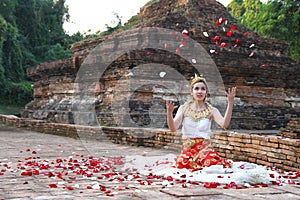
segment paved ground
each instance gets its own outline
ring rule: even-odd
[[[148,148],[117,145],[105,140],[101,141],[91,141],[87,142],[70,138],[26,131],[18,129],[5,127],[0,127],[0,199],[111,199],[135,199],[139,200],[144,199],[161,199],[165,200],[178,199],[225,199],[247,199],[255,200],[266,199],[279,200],[300,199],[300,185],[294,184],[288,184],[281,186],[276,186],[270,185],[266,187],[259,186],[258,188],[237,189],[236,186],[225,190],[222,185],[215,188],[206,188],[201,184],[185,183],[153,177],[144,177],[135,172],[134,169],[128,169],[122,170],[124,158],[127,156],[143,155],[145,159],[149,156],[161,155],[171,153],[168,151]]]

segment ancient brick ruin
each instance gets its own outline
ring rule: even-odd
[[[85,60],[96,46],[123,35],[133,37],[136,31],[148,27],[159,27],[172,30],[178,34],[187,29],[188,37],[200,44],[208,53],[220,72],[225,87],[238,86],[237,100],[234,106],[233,117],[230,129],[264,130],[269,129],[276,130],[287,125],[291,118],[300,118],[300,89],[298,85],[300,74],[300,66],[288,56],[288,45],[284,42],[263,37],[240,25],[230,15],[224,6],[214,0],[165,0],[163,1],[150,1],[141,9],[139,14],[133,17],[122,30],[107,36],[85,40],[72,45],[73,57],[48,63],[44,63],[28,70],[28,77],[34,81],[34,92],[33,101],[29,103],[23,113],[23,117],[34,119],[45,120],[49,122],[74,124],[76,120],[74,116],[75,93],[74,84],[78,71]],[[143,87],[136,88],[132,91],[122,91],[126,86],[128,80],[123,78],[138,66],[154,63],[160,65],[170,66],[181,74],[184,78],[188,79],[196,72],[191,61],[184,60],[178,52],[167,51],[163,49],[146,48],[142,49],[135,49],[125,53],[113,61],[108,67],[91,90],[94,94],[95,98],[92,103],[95,107],[96,116],[87,114],[83,121],[92,121],[96,117],[101,125],[123,126],[121,120],[129,120],[133,124],[143,127],[165,121],[164,108],[164,99],[160,94],[167,91],[150,81],[155,77],[148,77]],[[224,93],[218,91],[212,101],[217,107],[224,108]],[[112,104],[120,100],[119,114],[123,112],[130,113],[120,118],[112,113]],[[158,108],[156,122],[150,122],[149,111],[153,106],[153,101]],[[121,110],[123,101],[115,97],[116,93],[128,100],[127,110]],[[227,45],[216,47],[214,36],[220,36]],[[227,31],[231,29],[231,24],[236,27],[232,36],[228,36]],[[115,42],[106,48],[118,49],[120,44]],[[189,91],[177,94],[185,99],[189,97]],[[221,18],[227,20],[220,25],[214,23]],[[208,81],[212,81],[214,77],[207,74]],[[169,84],[176,86],[176,80]],[[169,97],[175,98],[171,91]],[[168,82],[167,78],[160,80]],[[123,87],[116,87],[118,83]],[[204,32],[208,34],[208,38]]]

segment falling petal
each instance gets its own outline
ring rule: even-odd
[[[210,50],[210,53],[215,53],[215,50]]]
[[[227,33],[227,36],[231,37],[233,33],[230,29]]]
[[[182,35],[187,36],[188,36],[188,32],[185,28],[182,32]]]
[[[203,34],[205,37],[209,37],[208,33],[207,32],[203,32]]]
[[[152,53],[148,51],[147,54],[147,56],[150,56],[151,54]]]
[[[226,31],[225,27],[222,27],[224,33],[225,31],[226,33]]]
[[[177,48],[176,50],[176,54],[180,54],[180,48]]]
[[[234,44],[235,42],[236,44],[240,42],[240,38],[238,38],[234,40]]]
[[[166,75],[166,72],[160,72],[159,76],[162,78]]]
[[[220,18],[216,20],[215,25],[219,26],[220,25],[225,22],[225,18],[221,17]]]
[[[236,26],[232,25],[231,26],[231,30],[235,31],[236,30]]]
[[[244,36],[247,37],[249,36],[249,32],[245,32]]]
[[[221,38],[221,37],[217,35],[211,39],[213,40],[211,41],[215,42],[220,40]]]
[[[267,64],[263,64],[260,66],[265,67],[267,66]]]
[[[252,44],[248,47],[251,48],[255,46],[255,44]]]
[[[249,57],[252,57],[254,54],[253,50],[249,55]]]
[[[194,63],[196,63],[196,59],[192,59],[192,63],[196,64]]]
[[[164,47],[165,49],[169,49],[169,45],[167,44],[165,44]]]
[[[220,46],[222,47],[220,48],[223,48],[227,46],[228,46],[228,44],[224,42],[222,42]]]

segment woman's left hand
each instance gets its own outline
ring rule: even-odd
[[[233,88],[228,88],[228,92],[226,92],[227,97],[228,101],[228,102],[232,102],[232,104],[236,95],[236,92],[237,88],[235,87],[231,87]]]

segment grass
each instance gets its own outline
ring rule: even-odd
[[[24,108],[24,107],[19,106],[7,105],[0,105],[0,114],[9,115],[17,115],[19,116]]]

